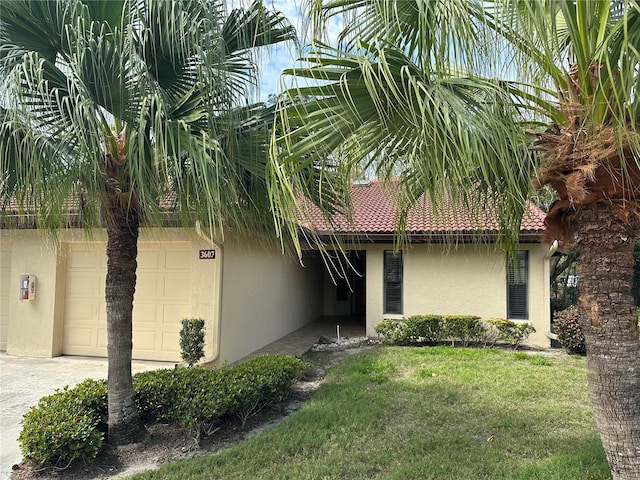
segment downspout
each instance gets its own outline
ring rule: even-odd
[[[554,340],[559,340],[557,334],[551,332],[551,324],[550,311],[549,313],[549,317],[545,323],[545,334],[549,339]],[[555,254],[558,248],[558,241],[556,238],[553,242],[549,248],[548,252],[545,254],[544,258],[545,262],[548,262],[552,255]]]
[[[215,362],[219,359],[221,350],[222,313],[223,293],[224,250],[222,245],[217,245],[220,252],[220,262],[218,280],[219,283],[218,288],[218,305],[216,318],[217,330],[215,336],[215,349],[213,355],[204,359],[202,362],[206,364]]]

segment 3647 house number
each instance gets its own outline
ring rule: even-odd
[[[210,250],[199,250],[199,259],[215,259],[216,252],[215,248]]]

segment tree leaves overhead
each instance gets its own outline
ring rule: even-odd
[[[211,237],[221,240],[229,227],[238,235],[273,231],[265,174],[269,160],[266,154],[274,110],[249,101],[255,78],[255,48],[295,40],[295,33],[284,17],[256,2],[228,13],[222,0],[191,0],[49,1],[7,0],[0,8],[0,85],[6,89],[0,145],[3,156],[0,196],[8,209],[8,198],[27,203],[21,207],[34,209],[40,226],[58,227],[70,208],[84,212],[85,227],[101,225],[101,204],[120,202],[123,208],[135,208],[148,226],[165,224],[168,211],[173,211],[189,226],[198,221]]]
[[[284,163],[294,165],[279,180],[289,178],[301,163],[338,154],[346,170],[374,170],[378,177],[399,183],[399,229],[407,213],[426,192],[436,203],[445,195],[460,197],[470,207],[484,208],[477,198],[488,198],[496,204],[504,231],[504,245],[515,248],[524,203],[534,192],[537,168],[571,146],[560,141],[565,137],[581,142],[605,126],[616,132],[619,161],[608,164],[611,153],[604,151],[570,165],[560,162],[540,175],[540,183],[548,182],[556,174],[567,177],[576,169],[583,180],[581,188],[597,191],[635,196],[640,189],[637,181],[639,145],[635,127],[638,113],[640,7],[637,2],[551,0],[543,2],[512,0],[465,1],[311,0],[309,4],[317,38],[322,38],[328,21],[337,16],[345,23],[334,48],[315,39],[296,67],[283,72],[298,84],[287,92],[289,100],[281,102],[279,122],[283,125],[273,147]],[[597,170],[599,179],[614,183],[623,178],[621,189],[596,190],[589,172]],[[591,144],[586,142],[577,151],[588,152]],[[561,180],[552,185],[566,193]],[[303,103],[294,101],[304,96],[310,100]],[[598,194],[583,197],[593,201]]]

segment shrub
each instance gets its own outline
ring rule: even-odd
[[[515,322],[507,319],[497,318],[492,318],[487,321],[497,330],[500,339],[504,342],[511,345],[516,349],[530,334],[535,332],[535,328],[528,322]]]
[[[444,333],[442,316],[438,315],[416,315],[408,318],[406,327],[407,327],[411,343],[424,343],[433,344],[442,340]]]
[[[107,393],[106,380],[97,381],[88,379],[72,389],[66,387],[62,390],[58,390],[52,395],[41,398],[36,406],[32,407],[23,417],[22,423],[23,427],[18,438],[23,455],[43,467],[65,468],[80,460],[89,460],[96,457],[102,446],[107,426]]]
[[[447,337],[454,343],[458,340],[464,347],[473,342],[485,342],[489,341],[488,331],[478,316],[461,315],[453,316],[431,315],[415,315],[406,320],[386,319],[379,323],[375,328],[376,332],[383,335],[387,344],[403,345],[429,343],[435,343]]]
[[[471,343],[481,341],[486,332],[486,328],[478,316],[460,315],[451,315],[449,316],[443,316],[444,337],[449,338],[454,345],[456,340],[459,340],[462,345],[466,347]]]
[[[580,314],[577,306],[572,306],[564,310],[554,313],[554,319],[555,329],[558,336],[558,340],[562,346],[568,353],[584,355],[586,352],[584,336],[580,326]]]
[[[390,319],[385,319],[376,326],[375,329],[376,333],[383,335],[385,343],[401,345],[405,345],[409,344],[411,335],[406,320]]]
[[[136,404],[141,418],[146,421],[168,421],[172,419],[172,410],[179,395],[180,387],[182,380],[182,373],[185,369],[163,369],[153,370],[137,373],[133,377],[133,384]]]
[[[177,382],[176,397],[170,409],[171,419],[179,425],[189,430],[197,447],[201,433],[209,434],[212,430],[213,425],[217,423],[221,417],[233,412],[233,399],[226,380],[227,369],[218,369],[212,370],[200,368],[192,369],[183,369],[176,369],[180,376]]]
[[[281,355],[258,356],[234,366],[212,370],[203,368],[182,368],[158,370],[139,373],[134,376],[134,389],[136,393],[136,401],[141,415],[147,420],[157,420],[172,421],[189,430],[197,446],[202,433],[208,434],[220,419],[227,416],[236,416],[244,423],[248,417],[270,403],[282,400],[288,393],[293,382],[303,370],[304,362],[294,357]]]
[[[282,401],[289,393],[293,383],[301,374],[305,366],[304,362],[292,356],[272,355],[265,355],[252,358],[230,369],[227,376],[228,389],[231,393],[234,415],[244,424],[249,417],[258,412],[271,403]]]
[[[204,357],[204,352],[205,336],[204,327],[205,323],[203,319],[199,318],[186,318],[181,321],[182,325],[179,342],[181,350],[181,358],[191,367]]]

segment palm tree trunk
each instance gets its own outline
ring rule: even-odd
[[[146,431],[137,412],[133,390],[131,365],[132,355],[132,317],[133,303],[136,281],[137,255],[137,243],[139,228],[139,217],[135,210],[114,208],[111,212],[112,218],[108,225],[106,293],[108,368],[108,439],[111,444],[120,445],[137,442],[144,438]]]
[[[587,352],[588,388],[602,442],[611,470],[613,480],[640,480],[640,341],[634,302],[631,292],[634,259],[633,255],[637,226],[634,220],[625,223],[618,217],[620,210],[609,204],[594,204],[580,208],[577,215],[580,258],[578,268],[580,297],[579,302],[582,313],[582,322]]]

